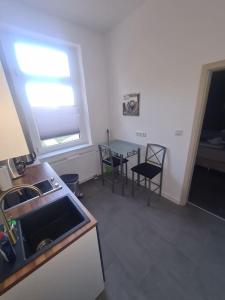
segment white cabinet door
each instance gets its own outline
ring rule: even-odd
[[[97,238],[96,228],[94,228],[72,244],[30,275],[8,291],[0,298],[6,300],[93,300],[103,291],[104,287],[98,243]]]

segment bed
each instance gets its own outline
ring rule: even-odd
[[[200,141],[197,154],[196,163],[198,165],[206,168],[215,170],[225,172],[225,131],[223,130],[221,131],[203,131]]]

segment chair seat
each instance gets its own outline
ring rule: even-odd
[[[132,171],[138,173],[138,174],[148,178],[151,179],[153,178],[161,172],[161,168],[152,164],[146,163],[142,163],[140,164],[135,166],[131,168]]]
[[[120,164],[120,158],[114,157],[116,156],[112,156],[113,164],[114,167],[118,167]],[[107,165],[111,166],[111,163],[109,158],[107,158],[103,160],[103,163]],[[128,161],[128,160],[124,158],[123,160],[123,164],[127,163]]]

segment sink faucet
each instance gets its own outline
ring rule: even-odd
[[[0,211],[5,228],[9,238],[9,239],[13,246],[14,245],[16,244],[16,237],[12,227],[10,226],[5,213],[4,210],[4,205],[3,205],[5,197],[12,192],[20,191],[23,187],[24,188],[30,189],[37,192],[40,197],[42,194],[41,190],[38,188],[32,185],[26,184],[20,184],[22,185],[15,186],[5,191],[1,194],[0,195]]]

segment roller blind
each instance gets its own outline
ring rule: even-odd
[[[32,107],[33,114],[38,128],[40,139],[42,140],[64,136],[80,133],[79,124],[79,117],[78,110],[76,106],[70,106],[66,107],[51,108],[41,107]]]
[[[44,46],[20,42],[16,42],[15,45],[15,51],[20,71],[26,75],[27,81],[25,85],[26,96],[27,96],[38,132],[41,141],[80,133],[79,122],[80,124],[79,112],[77,102],[72,85],[68,56],[67,53],[61,50]]]

